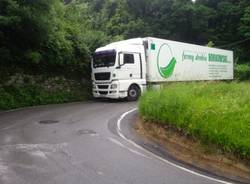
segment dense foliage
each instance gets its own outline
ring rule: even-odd
[[[211,46],[234,50],[235,62],[242,65],[236,65],[235,75],[238,80],[249,80],[250,74],[250,57],[249,53],[250,45],[250,0],[198,0],[194,2],[190,0],[94,0],[0,0],[0,109],[10,108],[47,103],[65,102],[84,98],[85,94],[90,88],[90,66],[91,54],[97,47],[113,41],[135,37],[142,37],[151,36],[198,44]],[[64,88],[52,92],[46,88],[44,81],[58,77],[66,79],[65,83],[58,84],[50,83],[47,86],[60,86]],[[27,81],[40,81],[29,83],[25,82],[20,86],[20,79],[13,81],[15,75],[20,76],[31,76],[32,80]],[[67,81],[72,79],[77,82],[70,86]],[[39,80],[41,75],[45,80]]]
[[[58,73],[79,74],[84,77],[89,76],[89,63],[91,54],[95,48],[106,43],[111,41],[135,37],[153,36],[168,39],[205,45],[207,44],[234,50],[236,62],[241,63],[246,63],[250,61],[250,57],[248,53],[250,46],[250,0],[196,0],[195,3],[190,0],[106,0],[69,0],[65,1],[59,0],[0,0],[0,66],[17,66],[35,72],[44,71],[54,73]]]
[[[6,81],[4,85],[0,85],[0,110],[4,110],[22,107],[29,106],[37,105],[52,104],[70,102],[85,100],[88,98],[88,92],[85,85],[81,85],[75,80],[70,80],[63,77],[46,77],[43,75],[36,75],[38,76],[23,74],[18,74],[13,75]]]
[[[236,65],[234,69],[235,69],[234,72],[234,78],[238,80],[239,81],[248,81],[246,80],[250,81],[250,65],[244,64],[239,64],[237,65]]]
[[[140,100],[139,109],[142,116],[147,120],[153,121],[165,124],[169,124],[200,140],[204,143],[210,145],[216,145],[221,149],[226,152],[232,153],[243,158],[250,159],[250,102],[250,87],[248,83],[180,83],[176,84],[167,85],[167,88],[156,91],[149,91],[144,94]]]

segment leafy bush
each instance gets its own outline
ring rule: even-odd
[[[88,96],[88,86],[82,86],[79,82],[58,77],[53,78],[49,78],[41,79],[45,76],[36,77],[28,75],[17,75],[6,81],[4,85],[0,86],[0,110],[4,110],[22,107],[47,104],[63,103],[68,102],[85,100]]]
[[[235,68],[235,79],[240,80],[250,80],[250,65],[244,64],[240,64],[242,65],[236,65]]]
[[[248,83],[185,83],[187,84],[179,83],[177,84],[172,84],[158,91],[147,91],[141,98],[139,104],[139,110],[141,114],[146,120],[150,120],[174,126],[199,139],[206,144],[215,144],[223,151],[232,153],[241,157],[248,159],[250,159],[250,84]]]

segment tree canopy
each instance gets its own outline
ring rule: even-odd
[[[90,0],[0,0],[0,65],[15,65],[21,67],[30,67],[38,69],[58,68],[82,72],[88,74],[88,67],[91,54],[96,48],[109,42],[129,38],[150,36],[203,45],[212,45],[215,47],[234,50],[236,62],[241,63],[250,63],[249,49],[250,49],[250,0],[197,0],[194,2],[187,0]]]

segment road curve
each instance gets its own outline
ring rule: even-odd
[[[174,166],[154,157],[150,154],[133,145],[118,135],[117,128],[117,121],[123,113],[135,108],[138,105],[134,102],[99,101],[99,102],[74,103],[68,104],[42,106],[33,108],[29,108],[8,112],[4,112],[0,113],[0,184],[107,184],[132,184],[136,183],[151,184],[206,184],[221,183],[186,171]]]

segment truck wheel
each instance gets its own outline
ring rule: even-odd
[[[134,101],[138,100],[139,97],[141,92],[140,91],[139,87],[135,86],[137,85],[133,85],[129,87],[128,92],[128,96],[127,97],[128,101]]]

